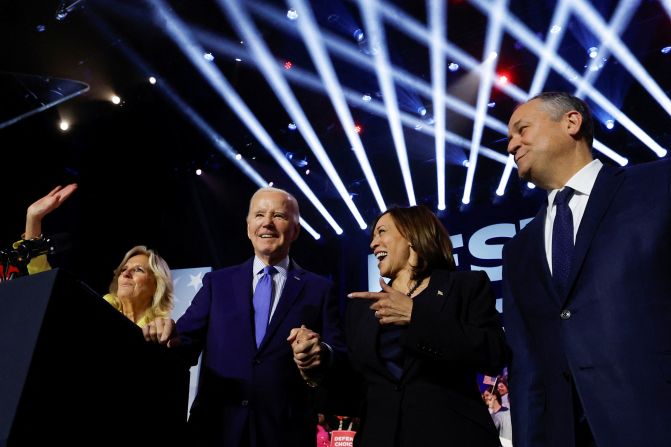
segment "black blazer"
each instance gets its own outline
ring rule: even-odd
[[[497,374],[505,364],[507,350],[492,291],[486,274],[482,272],[460,272],[434,271],[427,288],[414,299],[411,321],[401,335],[401,345],[405,352],[405,365],[400,381],[396,380],[380,359],[378,348],[378,336],[380,325],[369,308],[371,300],[353,299],[348,304],[346,327],[349,353],[353,368],[361,374],[365,383],[365,406],[358,441],[362,447],[414,447],[444,445],[488,447],[499,445],[497,432],[480,394],[475,372]]]

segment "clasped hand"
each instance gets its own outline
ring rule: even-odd
[[[318,367],[321,363],[322,349],[320,335],[309,329],[304,325],[303,324],[300,328],[292,328],[287,339],[292,349],[294,361],[301,372]]]
[[[373,301],[370,308],[374,313],[380,324],[408,325],[411,319],[413,300],[401,292],[392,288],[380,277],[380,284],[383,289],[379,292],[355,292],[348,294],[348,298],[363,298]]]

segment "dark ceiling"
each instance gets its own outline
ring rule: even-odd
[[[286,109],[259,67],[261,61],[239,28],[245,22],[218,3],[237,3],[241,16],[250,19],[252,34],[275,61],[283,81],[305,117],[365,222],[370,222],[380,210],[315,64],[283,2],[151,1],[86,0],[75,1],[26,0],[0,3],[0,35],[2,39],[0,121],[61,98],[62,103],[0,129],[3,185],[2,244],[8,244],[21,233],[26,206],[58,184],[76,181],[81,186],[71,200],[46,220],[45,231],[72,233],[76,248],[62,262],[101,288],[123,253],[136,242],[157,246],[173,267],[221,266],[242,260],[251,253],[243,228],[247,201],[258,185],[239,169],[240,164],[225,153],[238,154],[264,180],[293,192],[302,204],[302,217],[322,236],[318,242],[305,232],[297,249],[306,264],[323,273],[334,272],[354,241],[365,252],[366,237],[337,190],[336,182],[319,161],[301,130],[287,127],[301,118]],[[596,138],[634,164],[658,157],[617,120],[611,131],[604,124],[611,116],[593,97],[601,95],[663,148],[671,148],[671,111],[659,104],[671,95],[671,54],[660,51],[671,44],[671,22],[663,1],[600,1],[587,3],[607,25],[623,17],[616,41],[624,45],[599,56],[594,96],[586,96],[597,117]],[[341,87],[348,91],[349,112],[362,131],[358,134],[386,205],[407,205],[408,199],[375,66],[364,18],[357,2],[342,0],[309,1]],[[437,208],[436,153],[430,118],[432,114],[430,49],[417,35],[417,24],[427,32],[427,7],[423,1],[389,1],[378,4],[383,12],[390,72],[402,73],[394,81],[416,201]],[[475,209],[485,214],[499,206],[529,211],[543,199],[540,191],[530,193],[513,171],[503,198],[495,199],[505,160],[505,134],[489,125],[484,128],[480,145],[498,154],[499,161],[479,155],[469,208],[462,205],[474,119],[458,112],[448,102],[445,129],[467,143],[465,147],[454,140],[446,142],[446,221]],[[513,88],[527,95],[540,60],[528,38],[544,44],[549,37],[557,2],[510,0],[502,20],[503,30],[495,71],[508,77],[508,86],[493,84],[487,116],[505,124],[519,98],[506,92]],[[447,100],[476,107],[480,77],[468,68],[468,60],[482,61],[490,18],[482,12],[501,2],[452,0],[447,3],[447,40],[463,59],[457,72],[445,71]],[[589,72],[588,47],[601,47],[598,22],[587,20],[578,0],[565,2],[573,6],[551,59],[562,60],[581,76]],[[339,235],[267,150],[268,142],[291,164],[345,233]],[[209,51],[215,58],[199,70],[170,36],[181,34],[202,48],[197,64],[203,64],[202,51]],[[251,114],[251,119],[233,108],[231,97],[216,91],[217,79],[207,81],[203,69],[231,86]],[[574,83],[551,68],[542,89],[576,91]],[[90,90],[66,101],[58,77],[89,84]],[[641,75],[634,70],[640,65],[660,91],[650,93]],[[72,122],[67,133],[57,129],[61,118]],[[113,93],[122,98],[120,106],[108,101]],[[38,75],[40,81],[30,82],[18,75]],[[454,53],[446,53],[445,65],[455,61]],[[262,131],[250,129],[250,122],[260,123]],[[372,98],[368,103],[355,100],[365,94]],[[356,29],[363,31],[364,40],[358,43]],[[155,86],[147,81],[149,75],[159,79]]]

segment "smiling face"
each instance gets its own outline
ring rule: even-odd
[[[287,193],[277,190],[259,190],[252,198],[247,219],[247,234],[254,248],[255,254],[268,265],[273,265],[288,256],[291,244],[298,236],[300,230],[297,204],[294,198]]]
[[[531,182],[546,190],[561,188],[574,173],[591,160],[590,147],[579,137],[583,117],[579,112],[572,110],[552,116],[549,106],[540,99],[534,99],[518,107],[510,118],[509,125],[509,142],[507,151],[514,156],[520,177]]]
[[[116,294],[119,299],[133,301],[137,303],[143,303],[150,307],[156,288],[156,281],[149,267],[149,259],[147,255],[139,254],[129,258],[122,268],[117,279],[117,289]]]
[[[385,213],[377,221],[370,246],[374,254],[378,260],[378,266],[381,276],[389,278],[393,280],[403,272],[408,278],[412,278],[412,266],[417,264],[417,256],[410,243],[400,232],[391,215]]]

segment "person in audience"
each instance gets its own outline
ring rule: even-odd
[[[380,279],[381,292],[351,292],[346,315],[346,336],[350,362],[363,379],[365,403],[358,436],[361,446],[427,447],[447,444],[498,447],[499,442],[495,426],[481,398],[476,378],[477,371],[492,375],[501,371],[509,355],[487,274],[475,271],[457,272],[455,268],[449,235],[437,217],[427,208],[421,205],[405,208],[391,208],[378,217],[373,226],[370,247],[378,260],[380,275],[390,279],[389,285]],[[299,365],[305,358],[296,358]]]
[[[173,286],[170,269],[167,263],[156,251],[139,244],[128,251],[116,269],[107,294],[102,297],[117,310],[140,327],[157,318],[169,318],[173,303]],[[42,219],[61,205],[77,188],[77,184],[71,184],[64,187],[58,186],[27,208],[25,232],[15,246],[26,240],[42,239]],[[28,273],[33,274],[52,269],[46,255],[39,255],[28,262]]]
[[[497,389],[488,395],[488,404],[492,418],[497,429],[500,437],[512,441],[512,422],[511,420],[510,409],[502,405],[502,398]]]

